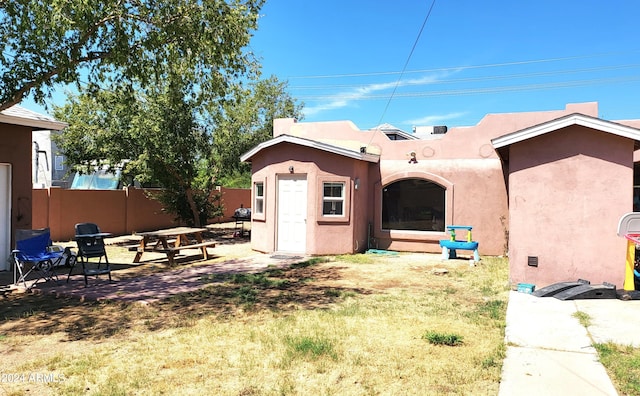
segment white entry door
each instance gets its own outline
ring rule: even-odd
[[[306,234],[307,198],[307,184],[306,175],[286,175],[278,177],[277,216],[277,251],[296,253],[305,253],[306,249]]]
[[[11,164],[0,164],[0,270],[11,270],[8,260],[11,249],[10,245],[11,235]]]

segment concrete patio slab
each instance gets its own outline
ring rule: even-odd
[[[590,334],[594,342],[601,343],[612,342],[621,345],[631,345],[635,347],[640,347],[640,300],[635,300],[627,301],[607,299],[608,300],[575,300],[575,304],[578,310],[585,313],[589,316],[591,324],[588,328]]]
[[[604,368],[599,362],[596,354],[521,347],[509,347],[504,363],[499,395],[506,396],[531,396],[602,395],[618,395],[611,382]]]
[[[507,326],[505,332],[505,341],[509,345],[531,348],[539,348],[564,351],[595,353],[595,349],[591,346],[592,342],[588,335],[587,331],[573,315],[577,310],[575,304],[570,301],[563,301],[550,297],[539,298],[526,293],[510,292],[507,312]]]
[[[604,367],[600,362],[593,343],[608,338],[624,345],[634,342],[636,335],[629,331],[635,324],[635,328],[640,328],[640,315],[636,315],[636,301],[604,300],[574,300],[564,301],[551,297],[536,297],[530,294],[511,291],[509,297],[506,320],[505,339],[507,346],[506,357],[503,363],[502,378],[499,391],[499,396],[526,395],[618,395]],[[579,311],[586,313],[591,323],[587,330],[574,315]],[[625,326],[617,327],[621,320],[629,322]]]

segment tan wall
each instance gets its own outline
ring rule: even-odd
[[[32,154],[31,128],[16,125],[0,124],[0,163],[10,164],[11,192],[10,202],[11,208],[8,228],[2,230],[3,241],[0,247],[0,261],[0,270],[8,270],[10,267],[6,259],[9,255],[11,247],[15,244],[15,230],[19,228],[30,228],[32,220],[31,204],[32,200],[31,162]],[[5,245],[7,236],[9,236],[9,246]],[[0,226],[5,227],[5,223]]]
[[[12,231],[11,235],[13,235],[16,228],[30,228],[32,219],[31,206],[32,197],[31,166],[31,150],[32,146],[31,133],[32,128],[14,125],[0,124],[0,162],[4,163],[8,163],[12,165],[12,208],[11,213]]]
[[[382,188],[390,183],[407,178],[418,178],[430,180],[446,188],[445,221],[446,225],[467,225],[473,227],[473,239],[479,242],[479,253],[487,255],[500,255],[504,253],[506,241],[504,236],[502,220],[508,218],[507,194],[500,160],[496,158],[476,159],[442,160],[420,160],[415,164],[409,164],[405,161],[386,161],[381,165],[380,178],[370,193],[374,196],[374,234],[378,248],[402,251],[440,252],[439,240],[448,238],[447,232],[406,232],[381,230],[381,216]]]
[[[440,252],[439,240],[449,237],[444,232],[402,232],[381,230],[381,191],[384,186],[405,178],[423,178],[439,184],[446,188],[446,224],[467,225],[473,226],[473,239],[478,241],[480,254],[487,255],[503,255],[506,249],[509,211],[503,163],[492,146],[491,139],[576,112],[591,116],[598,116],[597,103],[567,104],[564,110],[521,113],[491,114],[485,116],[476,126],[450,128],[446,135],[420,140],[390,141],[380,130],[360,130],[352,122],[346,121],[299,123],[289,119],[274,120],[274,137],[283,134],[292,135],[358,151],[365,145],[368,154],[380,154],[380,164],[370,164],[367,182],[358,195],[366,191],[367,196],[354,201],[359,212],[358,217],[362,216],[360,204],[367,205],[366,219],[353,225],[357,233],[369,223],[373,223],[373,235],[377,248],[404,251]],[[265,156],[269,161],[283,151],[288,154],[289,146],[279,145],[268,149],[252,158],[254,165],[254,172],[270,164],[264,160],[255,168],[256,157]],[[337,157],[319,150],[309,151],[304,161],[316,162]],[[408,153],[416,152],[417,163],[410,163]],[[261,175],[274,175],[273,169],[262,169]],[[343,172],[349,172],[354,167],[349,162]],[[266,238],[274,229],[263,230]],[[265,241],[260,240],[255,243],[265,248]],[[276,214],[268,212],[267,219]],[[255,223],[251,231],[256,235]],[[337,226],[331,232],[339,231]]]
[[[253,158],[253,181],[263,181],[265,185],[265,219],[257,219],[255,215],[252,221],[252,249],[270,253],[277,249],[277,211],[275,203],[277,198],[277,174],[290,175],[289,168],[293,166],[294,174],[306,176],[307,183],[306,244],[306,253],[318,255],[351,253],[355,251],[362,251],[366,250],[368,217],[367,198],[367,183],[369,163],[348,158],[334,154],[316,155],[317,150],[290,144],[285,144],[278,150],[272,150],[267,157],[260,153]],[[321,218],[321,198],[323,181],[344,181],[347,187],[345,212],[348,217],[340,220]],[[356,178],[360,179],[361,188],[355,191],[354,184]]]
[[[221,190],[223,207],[223,216],[222,218],[226,221],[232,218],[236,209],[240,208],[241,206],[245,208],[251,208],[251,189],[231,188],[222,188]]]
[[[586,279],[595,285],[606,281],[622,288],[624,277],[626,241],[616,235],[617,223],[622,215],[632,210],[633,158],[633,140],[577,126],[572,126],[510,146],[509,160],[510,252],[510,275],[512,283],[527,282],[542,287],[558,282]],[[538,268],[527,265],[528,256],[538,257]]]
[[[132,188],[120,190],[73,190],[54,188],[47,189],[33,190],[33,228],[50,227],[52,239],[58,241],[71,240],[75,234],[74,227],[76,223],[91,222],[98,224],[102,231],[119,235],[170,227],[178,225],[171,215],[163,213],[161,205],[156,201],[147,197],[143,189]],[[227,189],[222,188],[224,206],[236,208],[241,204],[250,200],[250,189],[231,189],[231,193],[227,195]],[[225,211],[226,216],[215,221],[230,221],[232,216],[227,216]],[[152,193],[154,190],[145,190]]]

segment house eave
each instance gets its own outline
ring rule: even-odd
[[[0,123],[23,126],[34,128],[41,130],[61,130],[67,127],[68,123],[61,122],[44,115],[28,110],[17,105],[11,107],[0,112]]]
[[[577,125],[609,133],[634,140],[636,146],[640,145],[640,129],[601,119],[584,115],[584,114],[575,113],[557,119],[495,138],[491,140],[492,144],[497,151],[508,146],[570,126]]]
[[[346,157],[368,162],[377,163],[380,159],[379,155],[359,152],[313,140],[306,139],[289,135],[281,135],[273,139],[261,143],[240,157],[242,162],[250,162],[251,158],[261,151],[270,147],[283,143],[288,143],[332,153]]]

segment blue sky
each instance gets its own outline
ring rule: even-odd
[[[418,1],[327,0],[321,1],[267,0],[250,48],[261,60],[264,76],[275,75],[280,79],[288,81],[290,94],[305,104],[304,121],[351,120],[363,130],[383,123],[390,123],[409,132],[414,125],[441,125],[456,126],[475,125],[487,113],[517,112],[561,109],[568,103],[599,101],[600,117],[608,120],[640,118],[640,2],[633,0],[536,1],[454,0]],[[41,108],[26,100],[22,105],[38,112]],[[54,103],[63,104],[64,95],[54,95]]]

